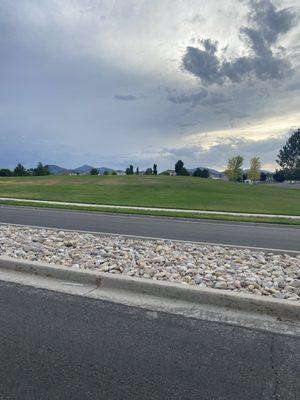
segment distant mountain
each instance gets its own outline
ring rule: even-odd
[[[96,167],[88,165],[85,164],[81,166],[73,169],[70,169],[62,167],[55,165],[48,165],[49,170],[51,174],[57,175],[73,173],[80,174],[89,174],[91,170]],[[111,174],[114,170],[110,168],[106,167],[100,167],[96,169],[98,170],[100,175],[103,175],[105,171],[106,170]]]
[[[48,165],[48,167],[50,174],[52,174],[57,175],[66,173],[71,172],[71,170],[55,165]]]
[[[72,170],[73,172],[81,174],[85,173],[89,173],[94,167],[90,166],[85,164],[86,165],[83,165]]]

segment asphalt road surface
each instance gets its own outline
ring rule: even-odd
[[[130,215],[95,213],[38,208],[24,207],[0,206],[0,222],[39,226],[55,228],[69,229],[131,235],[161,238],[174,239],[243,246],[300,251],[300,228],[283,225],[243,223],[201,220],[194,220]]]
[[[188,318],[164,313],[152,313],[148,311],[107,302],[52,292],[0,281],[0,400],[61,399],[150,400],[194,400],[242,400],[266,399],[299,400],[300,386],[300,339],[294,336],[288,336]]]

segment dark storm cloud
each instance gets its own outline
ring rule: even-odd
[[[224,76],[222,76],[221,63],[219,59],[216,54],[217,50],[217,44],[215,41],[214,43],[209,39],[202,41],[204,50],[191,46],[187,47],[182,62],[183,68],[202,80],[206,84],[211,84],[215,83],[222,84],[224,80]]]
[[[270,0],[250,0],[249,4],[250,10],[248,16],[249,26],[241,27],[240,32],[241,38],[247,46],[249,50],[249,55],[228,60],[224,56],[218,57],[218,43],[208,39],[201,41],[203,47],[199,48],[191,46],[187,47],[182,60],[182,65],[183,69],[191,73],[207,85],[216,84],[223,85],[226,81],[239,82],[246,77],[253,77],[260,80],[265,81],[272,79],[281,79],[288,75],[291,71],[290,61],[283,57],[284,48],[280,47],[276,47],[279,37],[287,33],[295,26],[297,19],[296,13],[292,9],[288,8],[278,10]]]
[[[177,104],[188,104],[192,108],[200,104],[203,106],[213,106],[224,103],[228,100],[224,94],[215,92],[210,92],[205,88],[201,88],[200,90],[194,91],[190,91],[185,93],[183,92],[179,92],[175,89],[167,89],[168,94],[167,96],[167,100],[172,103]]]
[[[271,45],[276,43],[281,34],[286,34],[295,25],[297,17],[295,12],[292,9],[288,8],[277,10],[274,5],[270,0],[250,0],[249,4],[251,8],[248,17],[249,22],[255,25],[257,29],[246,27],[242,28],[241,32],[245,34],[249,38],[252,43],[252,46],[256,53],[263,53],[267,50],[266,45]]]

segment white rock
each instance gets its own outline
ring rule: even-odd
[[[267,253],[246,249],[224,248],[220,246],[204,245],[185,242],[177,242],[157,240],[147,240],[131,239],[119,236],[97,236],[90,234],[8,226],[2,225],[0,229],[0,254],[22,259],[41,261],[72,268],[94,269],[113,274],[125,274],[131,276],[139,276],[159,280],[181,282],[185,284],[246,292],[255,294],[299,301],[300,291],[300,256],[295,257],[288,255]]]

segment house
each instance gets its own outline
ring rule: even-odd
[[[116,171],[117,175],[121,176],[126,175],[125,171],[121,170],[116,170],[115,173]]]
[[[166,170],[160,173],[160,175],[163,175],[176,176],[176,174],[175,170],[167,169],[169,170]]]

